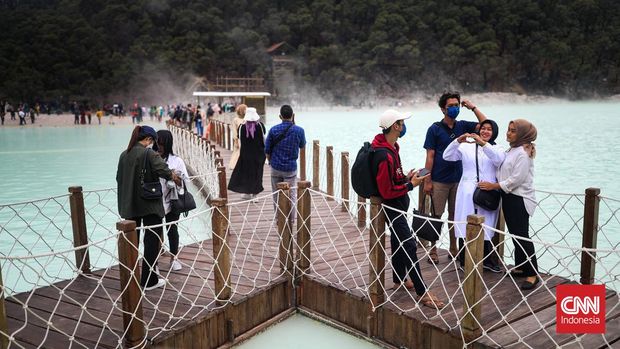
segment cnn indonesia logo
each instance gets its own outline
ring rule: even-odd
[[[605,333],[605,295],[606,291],[604,285],[558,285],[556,289],[556,333]]]

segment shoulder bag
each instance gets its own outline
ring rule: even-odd
[[[499,205],[501,197],[501,193],[497,190],[490,190],[490,191],[479,189],[481,188],[477,187],[476,188],[473,195],[473,200],[474,204],[489,211],[493,211],[497,209]],[[475,153],[476,163],[477,183],[481,182],[480,181],[479,176],[478,153],[478,144],[476,144],[476,155]]]
[[[428,218],[439,218],[435,216],[434,206],[431,195],[431,212],[430,214],[422,212],[418,210],[414,209],[413,212],[412,228],[413,232],[418,238],[433,242],[438,240],[442,230],[443,225],[443,221],[435,220],[431,220]]]
[[[162,198],[162,188],[159,180],[152,182],[145,182],[146,169],[148,164],[149,169],[151,168],[149,158],[149,149],[147,148],[145,152],[144,159],[143,167],[140,174],[140,181],[142,189],[141,192],[141,197],[146,200],[157,200]]]
[[[189,212],[197,207],[195,200],[192,194],[190,193],[185,184],[185,180],[182,181],[183,194],[178,193],[178,200],[170,200],[171,211],[177,214],[183,214],[187,217]]]

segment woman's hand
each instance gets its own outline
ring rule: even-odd
[[[480,182],[479,181],[478,186],[481,190],[489,191],[493,190],[497,190],[501,189],[499,183],[484,182]]]
[[[460,136],[456,139],[458,143],[460,143],[467,142],[466,138],[470,136],[468,135],[470,134],[466,133]]]
[[[473,133],[475,134],[470,134],[470,135],[478,145],[482,146],[486,145],[486,142],[481,138],[479,134]]]

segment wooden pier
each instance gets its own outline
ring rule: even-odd
[[[464,271],[458,270],[444,249],[439,251],[439,266],[426,263],[422,247],[418,251],[423,278],[432,292],[448,304],[440,311],[418,305],[414,296],[404,289],[393,290],[391,268],[384,267],[391,254],[380,213],[380,201],[370,202],[371,225],[367,225],[363,216],[361,222],[349,212],[354,209],[311,189],[309,182],[299,182],[296,225],[292,228],[284,217],[291,208],[284,205],[273,211],[270,197],[254,202],[242,202],[240,194],[222,190],[221,199],[213,200],[213,238],[182,247],[178,256],[185,268],[179,271],[169,271],[167,262],[159,262],[160,274],[167,278],[167,287],[150,291],[142,298],[129,269],[117,266],[100,270],[85,270],[78,278],[4,298],[7,329],[13,339],[4,338],[2,347],[48,348],[91,347],[115,348],[121,346],[165,348],[205,348],[228,347],[298,310],[328,319],[361,336],[366,336],[387,347],[425,348],[462,348],[466,342],[474,348],[527,347],[548,348],[574,340],[574,335],[555,334],[555,286],[573,282],[555,275],[543,275],[546,286],[520,296],[519,283],[505,274],[483,273],[480,265],[476,274],[474,262],[481,260],[482,251],[472,247],[474,260],[468,261]],[[604,348],[609,343],[620,346],[620,308],[616,291],[607,290],[607,333],[603,335],[586,335],[581,338],[581,347]],[[220,165],[228,165],[230,137],[226,137],[227,127],[216,124],[217,133],[212,140],[221,156]],[[125,232],[119,239],[119,250],[125,252],[131,242],[135,243],[135,224],[120,222],[117,229]],[[470,221],[471,239],[480,242],[480,222]],[[266,194],[271,193],[270,168],[266,164],[263,179]],[[129,264],[137,258],[136,253],[120,257]],[[76,254],[78,260],[85,260],[87,253]],[[76,246],[83,245],[83,241],[77,233]],[[281,199],[289,188],[282,186]],[[486,290],[481,289],[481,274]],[[579,342],[567,346],[579,348]]]

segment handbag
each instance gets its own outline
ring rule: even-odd
[[[178,214],[184,214],[186,218],[189,212],[197,207],[193,195],[187,190],[184,179],[182,184],[183,188],[183,194],[178,193],[178,200],[170,200],[171,212]]]
[[[483,190],[476,186],[473,196],[473,200],[474,204],[489,211],[493,211],[497,209],[499,205],[501,197],[501,193],[497,190]],[[480,181],[479,176],[478,153],[478,144],[476,144],[476,152],[475,159],[476,157],[476,162],[477,184]]]
[[[412,229],[414,233],[418,238],[433,242],[438,240],[442,230],[443,225],[443,221],[433,220],[428,219],[431,218],[436,218],[435,213],[434,206],[431,195],[431,214],[428,214],[415,209],[413,211]]]
[[[152,182],[146,182],[144,181],[146,173],[147,164],[150,169],[150,163],[149,159],[148,154],[149,149],[147,147],[145,154],[143,167],[141,171],[140,178],[141,188],[142,186],[141,195],[142,199],[149,200],[156,200],[161,199],[163,194],[161,185],[159,180]]]

